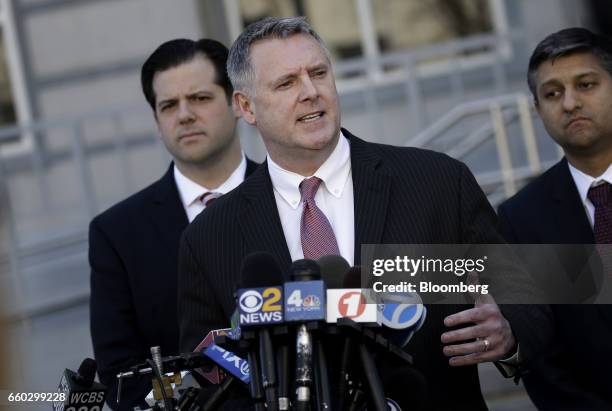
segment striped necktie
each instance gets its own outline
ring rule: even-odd
[[[322,256],[327,255],[339,255],[339,250],[333,230],[328,220],[324,214],[317,206],[314,198],[322,180],[316,177],[312,177],[301,182],[300,189],[304,206],[301,222],[301,239],[304,258],[309,259],[317,259]]]

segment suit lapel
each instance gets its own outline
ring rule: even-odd
[[[178,246],[182,232],[188,226],[188,220],[179,195],[174,178],[173,171],[173,163],[167,172],[156,184],[156,189],[153,196],[152,202],[148,203],[147,210],[152,222],[158,229],[161,235],[161,239],[165,242],[167,247],[175,261],[178,261]]]
[[[377,244],[382,242],[382,236],[386,218],[391,186],[391,179],[379,169],[381,158],[372,146],[343,129],[343,134],[349,138],[351,149],[351,163],[354,194],[355,244],[354,254],[355,265],[361,264],[361,244]]]
[[[239,223],[245,242],[245,254],[256,251],[263,251],[268,252],[276,258],[283,273],[288,273],[292,260],[285,239],[273,192],[272,183],[268,171],[267,162],[260,165],[243,184],[241,193],[246,200],[239,214]]]

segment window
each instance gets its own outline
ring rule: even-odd
[[[27,94],[26,87],[15,27],[11,0],[0,0],[0,127],[12,125],[17,123],[26,124],[30,122],[32,118]],[[33,140],[31,132],[26,132],[19,135],[4,136],[0,135],[0,155],[6,156],[30,151]]]

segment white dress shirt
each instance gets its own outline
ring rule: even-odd
[[[600,184],[605,181],[612,184],[612,163],[608,168],[601,176],[595,178],[582,172],[574,167],[568,162],[569,169],[579,193],[581,201],[585,208],[592,229],[594,225],[594,216],[595,210],[594,206],[587,196],[589,188]]]
[[[226,181],[216,188],[210,188],[204,187],[193,181],[181,173],[179,169],[174,164],[174,177],[182,203],[187,215],[190,224],[200,212],[204,210],[204,204],[199,200],[201,196],[207,192],[216,192],[225,194],[237,187],[244,180],[246,169],[246,159],[243,152],[241,162]]]
[[[341,256],[352,266],[354,262],[354,203],[353,184],[351,171],[350,148],[348,141],[341,133],[337,145],[329,157],[313,175],[323,180],[315,196],[315,201],[318,207],[326,216],[334,232]],[[293,261],[304,258],[300,232],[303,207],[299,185],[305,179],[313,176],[305,177],[282,168],[268,156],[267,163],[274,190],[274,194],[286,242]]]

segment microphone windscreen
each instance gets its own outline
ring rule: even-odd
[[[292,281],[306,281],[319,280],[321,277],[321,269],[319,265],[316,261],[309,259],[301,259],[293,262],[290,268],[290,276]]]
[[[387,358],[383,365],[379,367],[383,386],[385,390],[385,396],[393,400],[399,405],[400,409],[407,410],[425,410],[428,386],[424,376],[420,371],[408,365],[400,365],[393,363]]]
[[[94,381],[95,376],[97,367],[94,359],[89,358],[85,358],[79,366],[77,374],[78,382],[82,385],[87,387],[91,387]]]
[[[357,289],[362,288],[361,283],[361,266],[352,266],[346,273],[343,280],[343,288],[355,288]]]
[[[321,276],[328,289],[337,289],[342,288],[342,282],[346,274],[349,270],[350,266],[346,260],[342,257],[337,255],[327,255],[319,258],[317,261],[321,269]]]
[[[248,288],[271,287],[280,285],[284,283],[283,275],[279,266],[276,260],[271,254],[264,252],[257,252],[249,254],[245,257],[242,263],[240,283],[239,288]]]

